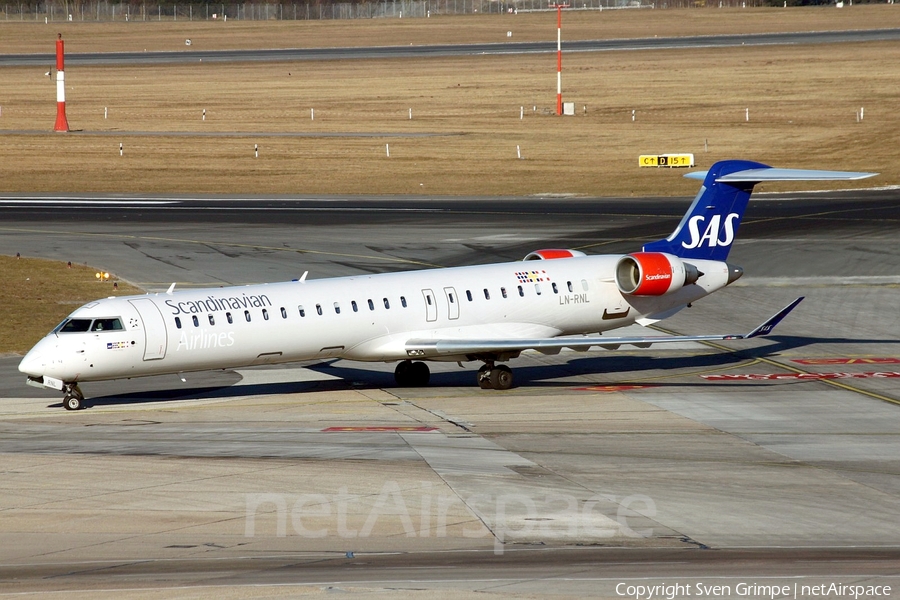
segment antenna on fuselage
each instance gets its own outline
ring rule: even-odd
[[[166,292],[167,295],[172,295],[175,287],[176,286],[176,282],[173,282],[169,287],[167,291]]]
[[[307,276],[309,272],[310,271],[305,271],[299,280],[301,283],[305,282]]]

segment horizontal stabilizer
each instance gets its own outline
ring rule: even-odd
[[[879,173],[794,169],[772,168],[760,168],[738,171],[715,178],[715,182],[736,183],[755,183],[781,181],[825,181],[858,180],[873,177]],[[699,171],[686,174],[686,178],[702,180],[706,178],[708,171]]]
[[[489,354],[511,354],[530,349],[550,354],[559,349],[567,348],[581,352],[592,347],[600,347],[611,350],[617,349],[624,344],[645,348],[653,344],[665,343],[694,342],[745,339],[767,335],[804,299],[800,297],[748,333],[741,334],[678,336],[641,336],[619,337],[590,336],[525,339],[430,339],[411,339],[405,345],[408,357],[425,359],[452,356],[475,356]]]

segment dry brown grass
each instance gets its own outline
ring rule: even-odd
[[[201,21],[106,23],[81,22],[44,24],[31,21],[0,21],[0,53],[53,53],[57,31],[63,34],[68,52],[177,51],[259,48],[286,48],[444,44],[508,42],[507,31],[513,31],[512,41],[556,40],[555,14],[545,12],[514,15],[501,14],[434,17],[427,19],[379,19],[346,21]],[[572,40],[750,33],[884,28],[900,26],[900,8],[884,5],[859,5],[841,10],[830,7],[725,9],[572,11],[564,15],[564,39]],[[186,48],[184,40],[192,39],[192,47]]]
[[[501,194],[664,195],[693,193],[696,183],[682,180],[680,171],[637,169],[638,154],[660,152],[694,152],[700,168],[722,158],[749,158],[783,166],[882,171],[878,184],[900,180],[895,140],[900,138],[900,112],[895,109],[900,70],[885,67],[900,62],[900,45],[888,43],[733,48],[684,52],[656,51],[569,54],[565,57],[564,97],[577,103],[576,117],[550,116],[555,106],[555,56],[549,55],[283,63],[77,68],[67,73],[69,124],[74,128],[111,134],[0,135],[0,191],[45,191],[268,193]],[[53,85],[34,67],[0,70],[1,129],[49,129],[56,118]],[[439,134],[434,137],[266,137],[266,131],[321,134],[370,133]],[[131,137],[114,135],[116,131],[221,132],[225,137]],[[238,137],[228,132],[259,132],[258,137]],[[857,124],[855,114],[865,106],[865,120]],[[253,144],[260,144],[260,158],[254,159]],[[119,157],[118,142],[125,143],[125,157]],[[519,120],[519,106],[526,106],[525,119]],[[109,106],[109,120],[103,120],[103,106]],[[515,159],[517,144],[526,160]],[[749,106],[751,122],[743,120]]]
[[[63,262],[38,259],[0,256],[0,279],[5,283],[0,288],[0,303],[4,308],[3,320],[0,326],[0,353],[17,352],[22,353],[30,348],[67,315],[80,305],[101,296],[140,294],[141,290],[114,278],[99,284],[94,269],[83,265],[74,265],[70,268]],[[117,282],[118,290],[113,290],[113,281]]]

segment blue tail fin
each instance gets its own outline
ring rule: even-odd
[[[644,252],[664,252],[680,257],[724,261],[727,257],[756,182],[743,180],[731,182],[718,181],[723,177],[736,172],[760,169],[770,169],[767,165],[749,161],[727,160],[715,163],[706,173],[703,185],[689,209],[675,230],[668,238],[643,245]]]
[[[646,252],[665,252],[679,257],[722,261],[726,260],[735,237],[753,188],[756,183],[772,181],[828,181],[855,180],[873,177],[876,173],[772,168],[756,162],[737,160],[727,160],[715,163],[706,173],[689,173],[687,177],[703,179],[704,183],[691,206],[674,232],[666,239],[645,244],[642,249]]]

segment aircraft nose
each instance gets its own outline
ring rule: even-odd
[[[30,376],[39,377],[43,375],[45,371],[45,359],[44,361],[46,343],[43,339],[31,349],[22,359],[18,367],[19,371]]]

